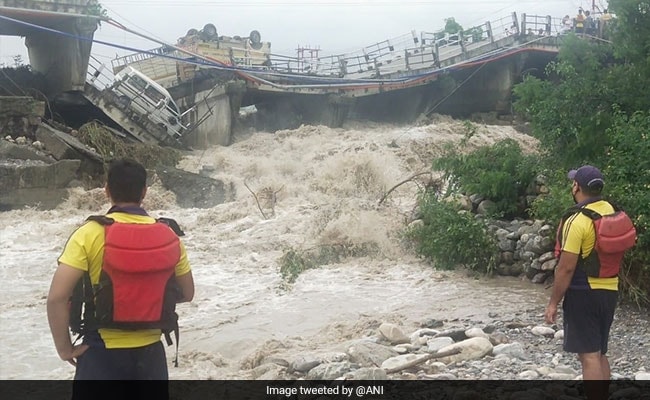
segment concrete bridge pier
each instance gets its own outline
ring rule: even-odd
[[[47,96],[52,97],[67,91],[83,91],[85,82],[92,45],[92,41],[97,25],[96,21],[92,19],[80,19],[73,20],[58,28],[58,30],[88,39],[84,40],[50,33],[45,31],[34,31],[25,37],[25,41],[32,70],[45,76],[47,84]]]
[[[182,92],[182,88],[172,89],[172,94],[177,100],[180,107],[184,110],[194,105],[194,110],[190,115],[190,124],[198,124],[183,140],[186,145],[196,149],[204,149],[215,145],[226,146],[231,144],[233,126],[239,112],[241,101],[245,91],[245,86],[243,82],[231,81],[217,84],[211,87],[207,85],[203,87],[199,86],[198,90],[192,90],[183,94],[179,98],[173,95]]]

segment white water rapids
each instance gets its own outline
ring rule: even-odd
[[[196,173],[205,165],[214,166],[211,176],[235,186],[234,201],[208,209],[182,209],[176,205],[174,195],[155,184],[149,190],[145,206],[153,216],[176,218],[186,233],[184,238],[196,283],[195,301],[179,306],[181,329],[180,368],[169,367],[171,379],[227,379],[246,378],[253,359],[274,355],[282,357],[325,349],[343,341],[366,336],[369,325],[379,320],[399,323],[409,332],[426,319],[487,318],[488,311],[508,315],[538,307],[541,314],[546,293],[538,286],[512,279],[473,279],[461,273],[437,271],[403,247],[400,234],[415,206],[419,186],[411,181],[394,190],[380,206],[378,201],[393,186],[418,172],[427,171],[445,142],[460,143],[464,130],[462,123],[442,118],[428,125],[406,127],[372,124],[357,124],[338,129],[306,126],[273,134],[261,132],[238,136],[234,145],[193,152],[178,167]],[[109,208],[101,188],[88,191],[73,189],[69,200],[51,212],[28,209],[0,213],[0,355],[0,379],[70,379],[74,368],[58,359],[46,322],[45,301],[56,260],[71,232],[89,215],[104,212]],[[290,289],[282,291],[278,260],[287,249],[305,250],[325,244],[372,244],[380,250],[378,256],[356,257],[304,272]],[[535,140],[506,126],[478,126],[478,132],[469,140],[468,149],[512,137],[526,148],[535,147]],[[269,219],[265,219],[245,184],[255,191],[276,192],[276,200],[262,205]],[[175,355],[173,346],[166,349],[169,360]]]

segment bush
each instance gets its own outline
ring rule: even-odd
[[[544,174],[548,177],[548,182],[547,186],[549,193],[545,195],[541,195],[537,197],[531,206],[529,211],[531,216],[536,219],[543,220],[556,227],[561,217],[568,208],[574,204],[571,194],[571,188],[572,182],[568,179],[566,170],[559,170],[555,171],[546,171]]]
[[[433,165],[434,169],[443,171],[450,184],[450,193],[463,191],[472,194],[479,194],[496,203],[495,213],[505,216],[510,216],[517,213],[519,196],[524,195],[527,188],[535,177],[535,162],[532,157],[524,155],[518,143],[511,139],[507,139],[492,146],[482,147],[469,154],[459,154],[455,148],[449,148],[444,156],[434,160]]]
[[[463,265],[475,271],[490,272],[495,268],[498,260],[498,250],[496,239],[489,235],[485,224],[475,218],[471,213],[460,212],[457,206],[451,203],[438,201],[433,194],[425,194],[420,201],[423,224],[412,226],[407,232],[407,237],[416,242],[416,251],[421,255],[434,261],[435,267],[443,269],[452,269],[459,265]]]
[[[608,152],[608,161],[603,171],[606,181],[606,186],[608,193],[615,203],[625,210],[632,219],[637,230],[638,239],[636,247],[626,255],[626,259],[621,276],[624,284],[622,288],[626,297],[638,303],[647,303],[650,290],[650,214],[648,210],[650,203],[650,160],[648,156],[650,152],[650,142],[648,138],[650,130],[650,113],[640,112],[628,117],[620,113],[615,116],[613,125],[608,131],[612,144]]]
[[[160,165],[171,166],[176,166],[182,157],[182,153],[177,149],[145,143],[128,143],[115,135],[101,124],[93,121],[81,126],[78,131],[77,137],[81,142],[90,147],[95,149],[107,162],[114,159],[123,158],[131,158],[139,162],[146,168],[154,168]]]

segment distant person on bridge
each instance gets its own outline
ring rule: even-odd
[[[584,20],[585,27],[585,33],[589,35],[594,35],[596,32],[596,27],[594,18],[591,15],[589,10],[585,11],[585,22]]]
[[[599,31],[599,37],[606,39],[607,39],[608,33],[608,27],[612,19],[612,15],[609,13],[608,9],[604,9],[604,11],[599,21],[598,27]]]
[[[575,32],[580,34],[584,33],[585,29],[585,20],[586,18],[583,12],[582,8],[581,7],[578,11],[578,15],[576,17],[574,21],[574,24]]]
[[[565,15],[562,20],[560,31],[561,35],[567,33],[572,30],[572,24],[571,19],[569,15]]]

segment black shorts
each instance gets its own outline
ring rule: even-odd
[[[568,289],[565,295],[563,303],[564,350],[573,353],[592,353],[599,352],[603,354],[607,354],[610,328],[613,321],[618,295],[617,291],[599,289],[588,289],[584,290]]]
[[[117,349],[108,349],[95,346],[91,347],[78,358],[73,387],[73,400],[92,400],[108,398],[116,399],[129,398],[156,399],[168,399],[168,375],[167,360],[162,342],[158,342],[141,348]]]

